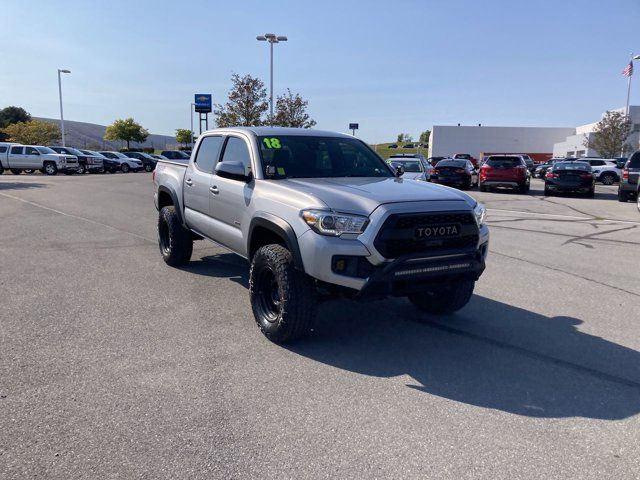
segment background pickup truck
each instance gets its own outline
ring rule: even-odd
[[[211,130],[200,136],[189,162],[159,161],[153,175],[156,207],[159,211],[158,226],[159,247],[164,261],[171,266],[181,266],[190,260],[194,240],[209,239],[247,259],[250,263],[249,292],[255,320],[264,334],[273,342],[286,342],[304,335],[313,325],[317,300],[338,295],[359,298],[406,296],[417,307],[431,314],[447,314],[462,308],[472,296],[475,282],[483,272],[488,249],[489,231],[484,222],[485,209],[470,196],[460,191],[416,180],[402,179],[402,167],[393,170],[365,143],[350,136],[335,133],[289,128],[246,127]]]
[[[21,173],[25,170],[39,170],[49,175],[55,175],[60,171],[69,174],[76,172],[79,165],[77,157],[70,155],[58,154],[50,148],[42,146],[23,145],[15,144],[0,144],[0,175],[6,168],[16,175]]]

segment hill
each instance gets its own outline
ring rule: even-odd
[[[107,126],[89,123],[65,120],[65,134],[67,146],[78,148],[83,148],[105,150],[117,150],[126,146],[126,142],[114,142],[102,140]],[[151,147],[160,150],[171,149],[175,149],[179,146],[174,136],[151,134],[143,144],[131,143],[131,147]],[[60,119],[43,118],[33,117],[36,119],[54,123],[59,126]]]
[[[404,153],[409,154],[414,154],[418,153],[424,155],[426,158],[428,155],[428,149],[423,147],[424,148],[402,148],[401,146],[404,142],[396,142],[392,143],[385,143],[375,144],[369,145],[381,156],[385,159],[389,157],[394,154],[400,154]],[[399,148],[389,148],[389,144],[390,145],[394,144],[399,145]]]

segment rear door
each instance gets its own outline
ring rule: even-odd
[[[230,178],[214,175],[212,183],[211,209],[212,215],[217,224],[217,241],[238,253],[246,255],[246,245],[242,232],[243,222],[248,221],[247,210],[253,191],[253,183],[248,183],[242,179]],[[220,162],[227,162],[231,161],[243,163],[246,175],[250,172],[252,163],[250,146],[245,138],[238,136],[229,136],[225,144]]]
[[[29,168],[27,165],[27,160],[24,154],[24,146],[15,146],[15,145],[11,147],[8,157],[9,164],[10,168]]]
[[[224,137],[217,134],[217,136],[204,136],[200,142],[193,162],[189,163],[184,177],[183,190],[186,222],[193,229],[212,239],[217,241],[215,222],[212,221],[210,201],[212,196],[211,185],[214,169],[218,160]]]

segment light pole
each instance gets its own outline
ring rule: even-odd
[[[260,35],[255,38],[259,41],[268,41],[270,45],[270,125],[273,126],[273,112],[274,108],[273,95],[273,45],[276,43],[283,42],[288,40],[286,36],[278,36],[272,33],[267,33],[264,35]]]
[[[71,73],[71,71],[66,69],[57,69],[58,75],[59,94],[60,108],[61,130],[61,134],[62,146],[64,147],[66,146],[65,139],[65,129],[64,125],[63,106],[62,98],[61,77],[61,73]]]

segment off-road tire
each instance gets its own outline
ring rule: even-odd
[[[262,333],[271,341],[275,343],[286,343],[304,336],[313,326],[316,313],[316,289],[312,278],[295,268],[291,252],[283,246],[278,244],[272,244],[261,247],[252,257],[249,279],[249,287],[250,299],[255,320]]]
[[[408,298],[411,303],[418,308],[426,313],[438,315],[444,315],[453,313],[464,307],[472,297],[475,284],[474,280],[463,280],[450,285],[437,288],[416,294],[409,295]]]
[[[190,232],[183,227],[174,206],[166,206],[160,210],[158,220],[158,241],[161,254],[165,263],[173,267],[182,266],[189,262],[193,251],[193,240]]]

